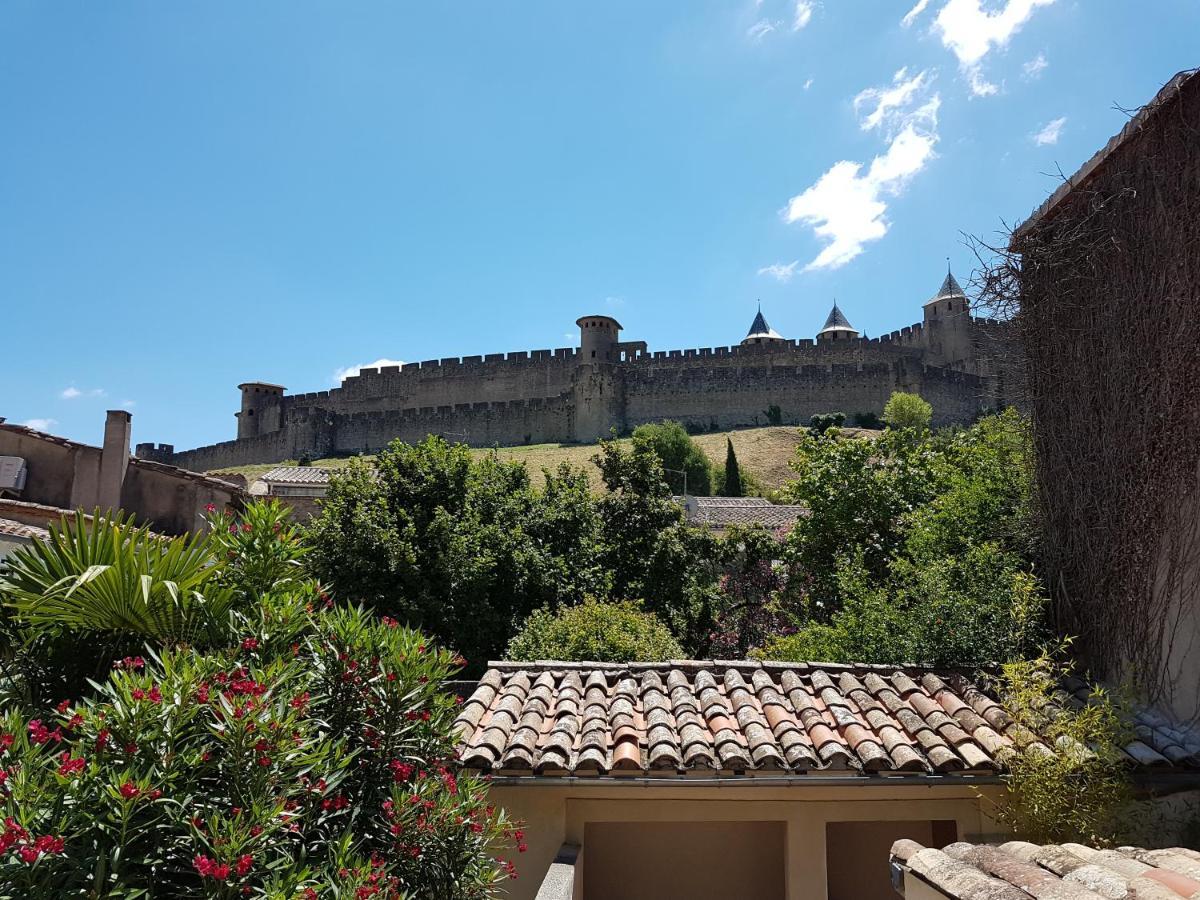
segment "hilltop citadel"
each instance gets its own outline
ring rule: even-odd
[[[767,423],[769,408],[778,406],[779,424],[806,423],[811,415],[832,411],[879,414],[893,390],[917,391],[933,405],[935,425],[969,421],[982,409],[1005,405],[1005,379],[994,349],[1006,330],[1001,324],[971,317],[969,299],[949,272],[937,293],[923,304],[923,321],[877,338],[863,338],[835,304],[816,339],[789,340],[772,330],[759,310],[748,335],[735,346],[651,352],[644,341],[621,341],[621,326],[612,316],[590,315],[579,318],[580,347],[441,359],[361,371],[330,391],[287,395],[283,386],[264,382],[243,382],[236,439],[180,452],[168,444],[138,444],[135,455],[200,471],[230,466],[378,451],[394,438],[413,442],[435,433],[476,446],[589,441],[651,421],[674,419],[698,430],[722,430]]]

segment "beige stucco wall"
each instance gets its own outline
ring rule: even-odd
[[[491,798],[514,818],[523,821],[528,852],[515,858],[520,876],[508,885],[508,896],[517,900],[531,900],[560,846],[567,841],[583,846],[584,871],[587,865],[586,826],[593,822],[723,822],[736,829],[738,822],[783,822],[785,827],[785,887],[787,900],[829,900],[826,888],[826,826],[828,822],[953,820],[959,839],[984,839],[996,835],[1000,828],[986,816],[975,790],[968,785],[934,786],[872,784],[750,787],[624,785],[607,783],[550,786],[492,785]],[[662,859],[663,867],[686,865],[686,860]],[[994,796],[1000,788],[987,785],[981,790]],[[886,869],[888,857],[884,852],[876,864]]]

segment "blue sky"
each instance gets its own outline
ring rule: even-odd
[[[789,338],[813,336],[835,297],[852,322],[870,336],[912,323],[943,276],[947,255],[964,284],[973,263],[961,233],[995,237],[1005,222],[1017,223],[1121,125],[1176,71],[1200,64],[1200,4],[1193,0],[800,0],[566,3],[117,2],[60,4],[6,0],[0,12],[0,416],[98,443],[106,407],[132,409],[135,440],[172,442],[180,449],[233,437],[239,381],[268,379],[296,391],[328,389],[352,365],[573,345],[577,316],[600,311],[620,318],[627,338],[665,349],[730,344],[745,336],[759,297],[771,326]]]

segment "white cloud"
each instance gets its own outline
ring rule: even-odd
[[[929,4],[930,0],[917,0],[916,3],[902,19],[901,23],[903,27],[910,27],[917,18],[922,14]]]
[[[38,431],[47,431],[54,426],[58,424],[56,419],[51,418],[31,418],[19,424]]]
[[[131,399],[122,399],[119,403],[119,407],[127,410],[136,406],[136,401]]]
[[[749,38],[756,42],[760,41],[768,34],[776,30],[776,24],[764,18],[759,20],[749,27],[746,33]]]
[[[826,245],[817,256],[805,266],[805,270],[841,267],[863,252],[865,244],[883,237],[889,228],[885,198],[899,195],[915,175],[923,169],[934,156],[934,147],[938,139],[935,129],[939,96],[935,96],[923,106],[893,139],[885,152],[875,157],[865,171],[861,163],[845,160],[837,162],[804,192],[792,198],[783,212],[784,219],[789,223],[799,222],[811,226],[818,237],[827,240]]]
[[[860,119],[860,127],[864,130],[871,130],[882,125],[889,137],[893,136],[912,120],[914,113],[910,107],[931,79],[926,69],[909,78],[907,67],[895,72],[891,86],[865,89],[855,96],[853,103],[856,114],[860,114],[863,107],[873,105],[873,109],[864,117]],[[936,105],[932,111],[936,116]]]
[[[624,306],[625,302],[624,298],[615,296],[609,296],[605,298],[604,302],[607,307],[614,308],[619,308]]]
[[[1050,121],[1037,132],[1030,136],[1038,146],[1053,145],[1057,143],[1067,119],[1066,117],[1060,117]]]
[[[759,275],[766,275],[771,277],[782,283],[786,283],[791,280],[799,263],[798,259],[788,263],[776,263],[760,268],[757,273]]]
[[[372,369],[387,366],[395,366],[404,365],[403,361],[384,358],[380,358],[372,362],[349,366],[349,367],[337,369],[333,375],[333,380],[335,384],[339,384],[347,378],[358,375],[361,369],[367,368]]]
[[[803,90],[808,91],[814,83],[814,78],[810,77],[803,83]]]
[[[812,0],[796,0],[793,23],[792,27],[793,31],[798,31],[806,27],[810,22],[812,18],[814,10],[814,5]]]
[[[106,391],[101,388],[97,388],[81,390],[72,385],[64,389],[60,394],[61,398],[67,400],[76,399],[82,397],[102,397],[106,395]]]
[[[1040,52],[1035,58],[1025,63],[1023,67],[1024,74],[1026,78],[1031,80],[1039,77],[1043,70],[1047,68],[1049,64],[1044,53]]]
[[[992,11],[983,10],[980,0],[947,0],[935,19],[935,27],[940,33],[943,44],[956,55],[961,69],[967,77],[973,93],[979,97],[997,93],[998,87],[983,76],[981,63],[992,49],[1005,47],[1013,36],[1029,19],[1037,7],[1052,4],[1055,0],[1006,0],[1002,8]]]

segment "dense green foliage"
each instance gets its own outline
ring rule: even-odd
[[[928,429],[932,419],[932,406],[917,394],[897,391],[891,395],[884,408],[882,419],[889,427],[899,428]]]
[[[642,610],[639,604],[628,601],[608,603],[589,600],[578,606],[564,608],[555,613],[545,610],[535,611],[516,634],[508,648],[506,658],[514,660],[551,660],[617,662],[640,661],[658,661],[683,658],[684,652],[667,627],[656,617]]]
[[[720,487],[719,495],[729,497],[740,497],[744,495],[743,490],[741,473],[736,454],[731,439],[727,438],[727,449],[723,480]]]
[[[595,498],[586,476],[565,466],[547,476],[544,490],[533,489],[523,466],[489,457],[475,460],[467,449],[432,437],[415,446],[395,442],[376,459],[376,469],[354,463],[334,479],[321,516],[310,525],[311,567],[341,595],[434,635],[463,653],[476,673],[487,660],[500,656],[517,626],[535,610],[577,605],[588,595],[604,600],[645,600],[647,609],[665,621],[684,645],[694,649],[711,628],[714,604],[718,602],[715,540],[709,533],[685,527],[681,506],[673,500],[654,442],[636,439],[628,446],[603,441],[596,459],[608,492]]]
[[[791,609],[797,632],[768,641],[760,653],[771,658],[893,662],[904,660],[939,664],[972,665],[1013,659],[1032,648],[1041,635],[1043,597],[1031,563],[1036,532],[1029,511],[1029,470],[1023,421],[1013,411],[985,419],[970,429],[936,434],[891,429],[875,440],[845,437],[835,431],[803,440],[794,465],[798,479],[787,488],[792,500],[807,505],[812,513],[798,523],[787,541],[786,561],[799,574],[791,583]]]
[[[545,491],[533,491],[525,467],[490,456],[475,461],[467,449],[432,436],[416,446],[395,442],[377,456],[373,467],[355,461],[334,479],[320,516],[311,524],[312,567],[337,593],[443,638],[477,666],[502,651],[514,622],[540,607],[579,602],[585,595],[605,593],[605,574],[599,565],[597,538],[601,525],[586,477],[566,469],[548,477]]]
[[[809,431],[815,435],[821,435],[828,431],[829,429],[842,426],[845,421],[845,414],[841,412],[832,412],[834,413],[817,414],[810,417]]]
[[[632,433],[633,446],[649,448],[657,456],[668,484],[674,493],[707,496],[712,493],[713,485],[712,465],[707,455],[693,440],[683,425],[674,421],[664,421],[660,423],[640,425]]]
[[[54,659],[77,653],[76,669],[108,672],[47,704],[21,682],[40,673],[9,664],[0,734],[0,898],[229,898],[237,896],[297,900],[318,896],[426,897],[441,900],[490,897],[513,869],[505,848],[523,849],[520,832],[488,804],[484,782],[453,768],[457,698],[442,689],[462,660],[391,619],[337,604],[303,573],[293,530],[277,506],[251,507],[241,521],[215,516],[212,536],[173,541],[153,537],[119,520],[86,522],[80,516],[53,528],[50,543],[16,550],[0,589],[13,628]],[[116,640],[145,641],[145,649],[114,659],[110,654]]]

